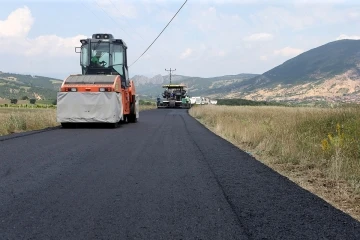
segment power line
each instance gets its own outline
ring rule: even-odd
[[[159,37],[167,27],[172,21],[178,13],[181,10],[188,0],[186,0],[179,9],[168,23],[160,33],[150,45],[139,57],[139,58],[134,61],[129,67],[130,67],[142,57],[153,44]]]
[[[118,25],[121,25],[116,21],[108,14],[107,13],[96,1],[94,1],[97,6],[112,20],[116,25],[117,23],[117,27],[118,27],[123,31],[129,36],[132,38],[132,36],[128,34],[125,30],[119,27]]]
[[[80,1],[82,5],[86,8],[98,19],[100,18],[86,5],[84,4],[86,3],[81,2],[84,0],[82,0]]]
[[[119,13],[118,13],[119,15],[124,17],[124,21],[126,18],[127,17],[123,15],[119,12],[121,12],[113,2],[112,0],[108,0],[112,5]],[[130,25],[128,26],[132,27],[132,32],[136,33],[141,39],[145,41],[145,40],[138,32],[134,30],[136,28],[132,26],[126,21],[125,21],[127,25]],[[162,55],[159,56],[163,61],[164,59]],[[151,3],[156,5],[158,4],[155,3]],[[142,42],[142,43],[146,44],[143,42]],[[164,51],[167,52],[167,50]]]
[[[100,20],[100,17],[98,16],[92,11],[90,7],[86,5],[83,1],[86,1],[84,0],[80,0],[81,4],[95,16],[97,20]],[[112,18],[103,10],[105,9],[102,9],[95,1],[95,3],[99,9],[100,8],[103,12],[104,11],[106,15],[108,15],[109,18]],[[119,25],[115,22],[113,22],[117,25],[115,26]],[[95,21],[98,23],[99,23],[99,21]],[[112,20],[114,21],[113,18]],[[123,31],[125,32],[124,29]]]
[[[110,0],[108,0],[118,12],[119,15],[124,17],[126,17],[119,12],[121,12],[114,3]],[[143,40],[145,40],[139,33],[133,30],[132,31],[138,34],[142,39]],[[127,21],[127,25],[131,25],[128,23]]]
[[[95,0],[95,3],[99,9],[100,8],[113,22],[114,23],[115,23],[117,27],[118,27],[123,31],[128,35],[128,36],[133,37],[129,35],[124,29],[119,27],[119,23],[106,12]],[[83,6],[84,5],[97,19],[100,19],[91,9],[82,2],[81,2]],[[116,6],[115,6],[113,2],[109,0],[109,1],[116,9],[117,10],[120,12]],[[84,1],[85,0],[81,0],[79,1]],[[139,34],[138,35],[141,37]],[[123,14],[122,16],[124,16]]]
[[[121,12],[117,7],[112,0],[108,0],[112,5],[119,13],[119,15],[124,17],[124,21],[126,17],[126,16],[123,15],[119,12]],[[141,39],[145,41],[145,40],[138,32],[134,30],[136,28],[132,26],[126,21],[124,22],[128,23],[126,24],[133,28],[132,31],[133,32],[137,34]],[[162,55],[159,56],[163,61],[164,59]],[[152,3],[155,4],[156,6],[156,3]],[[166,52],[168,51],[166,50],[165,50]],[[143,41],[142,43],[144,43]]]

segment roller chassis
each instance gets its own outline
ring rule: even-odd
[[[114,38],[112,34],[93,34],[91,38],[81,39],[81,47],[75,47],[75,52],[80,54],[80,63],[82,74],[71,75],[64,80],[57,95],[57,121],[65,128],[86,125],[104,125],[116,127],[120,124],[127,123],[136,123],[139,117],[139,100],[136,94],[135,85],[133,81],[129,79],[128,75],[127,54],[127,45],[123,40]]]

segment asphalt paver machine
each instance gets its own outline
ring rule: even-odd
[[[167,85],[163,85],[164,91],[161,96],[160,95],[157,99],[157,108],[190,108],[191,104],[189,96],[187,94],[186,86],[181,84],[169,84]]]

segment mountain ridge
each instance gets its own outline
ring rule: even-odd
[[[244,73],[205,78],[179,75],[172,75],[172,83],[182,83],[188,86],[188,93],[192,96],[204,96],[212,98],[241,98],[250,100],[271,101],[293,101],[326,99],[332,101],[337,100],[360,101],[360,40],[343,39],[327,43],[304,52],[261,74]],[[14,96],[29,93],[44,99],[56,98],[56,93],[63,80],[45,77],[7,73],[0,72],[0,98]],[[135,83],[137,93],[144,98],[156,98],[163,90],[161,85],[170,83],[169,75],[158,74],[150,77],[135,74],[132,78]],[[7,79],[15,76],[16,80]]]
[[[320,98],[331,93],[334,97],[341,97],[358,96],[357,92],[360,87],[360,40],[354,40],[344,39],[330,42],[309,50],[295,57],[290,59],[258,76],[235,85],[232,93],[225,95],[226,98],[243,98],[251,100],[288,100],[289,98],[298,100],[302,99],[318,97]],[[299,89],[299,93],[294,93],[295,86]],[[339,91],[336,86],[342,86],[343,90]],[[317,89],[317,95],[312,89]],[[328,87],[330,81],[332,88]],[[348,83],[349,87],[344,82]]]

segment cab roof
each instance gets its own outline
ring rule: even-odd
[[[169,89],[174,88],[186,88],[186,85],[180,84],[172,84],[170,85],[169,83],[168,85],[164,85],[161,87],[166,88],[171,88]]]
[[[127,50],[127,46],[124,40],[123,39],[119,39],[115,38],[114,37],[112,34],[108,33],[95,33],[94,35],[93,33],[91,38],[82,39],[79,41],[83,44],[90,42],[94,43],[100,41],[109,42],[116,42],[121,43]]]

